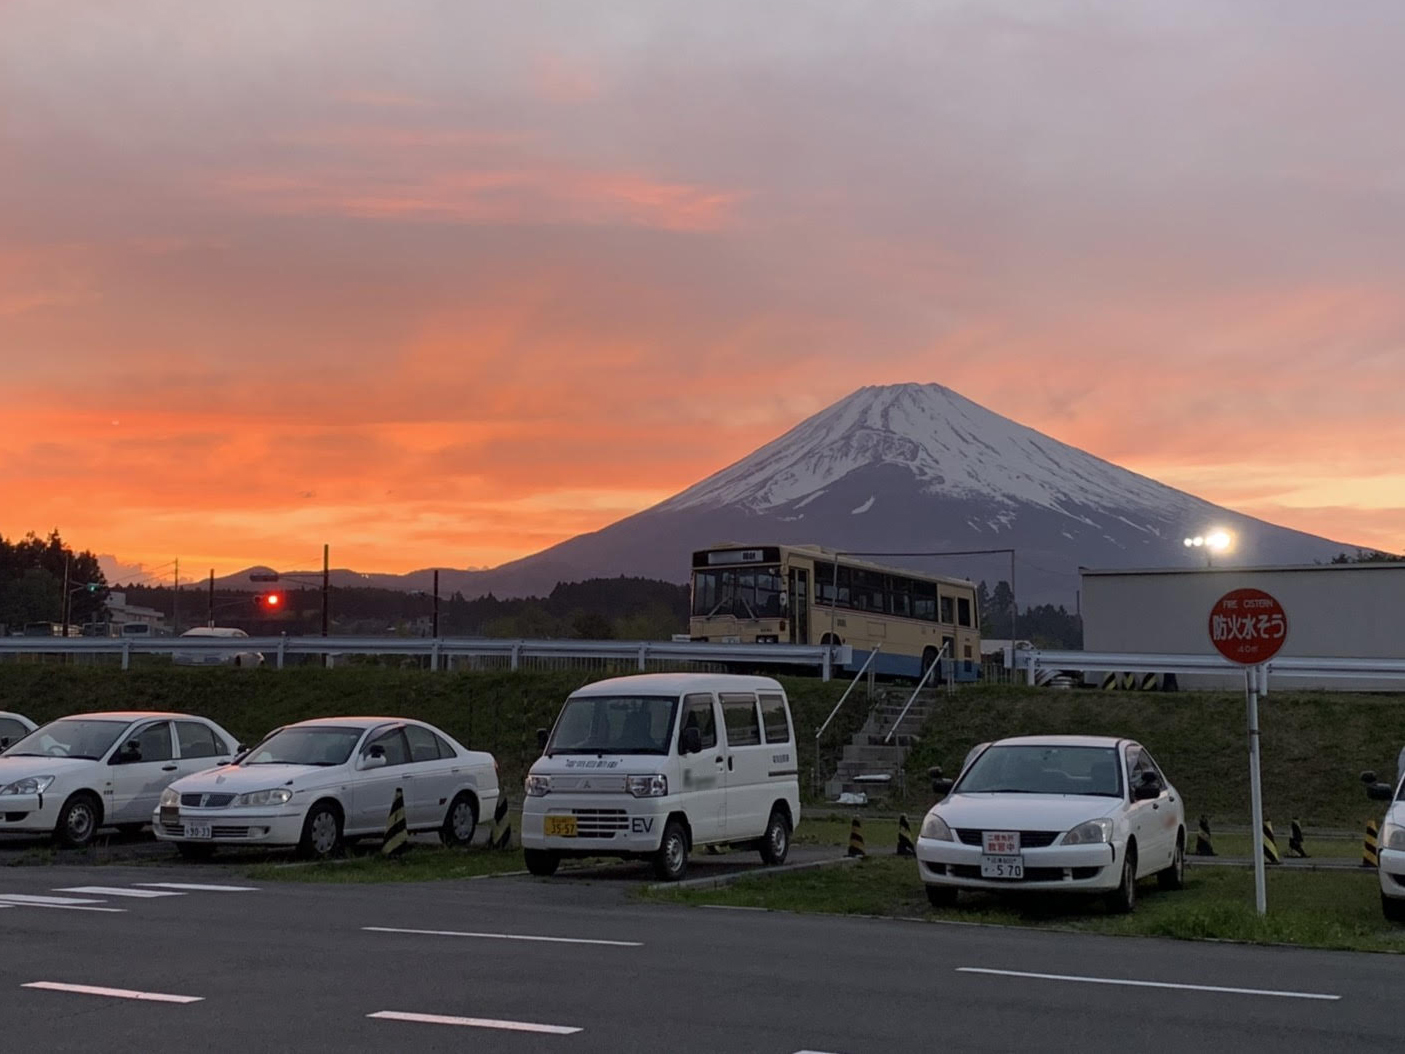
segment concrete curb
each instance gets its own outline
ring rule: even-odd
[[[1342,859],[1325,858],[1321,860],[1291,858],[1282,860],[1280,864],[1266,865],[1266,871],[1344,871],[1369,872],[1375,869],[1361,867],[1358,862]],[[1248,857],[1197,857],[1187,855],[1185,859],[1186,865],[1195,867],[1228,866],[1226,867],[1249,868],[1253,867],[1253,859]]]
[[[861,858],[843,856],[814,861],[730,873],[725,875],[716,876],[672,882],[652,883],[644,887],[648,891],[657,891],[718,888],[732,884],[743,879],[761,876],[770,876],[854,863]]]

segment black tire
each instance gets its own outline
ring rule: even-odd
[[[1159,888],[1163,890],[1172,891],[1184,889],[1185,851],[1185,836],[1183,830],[1177,834],[1176,845],[1171,865],[1157,874]]]
[[[189,861],[206,861],[214,857],[215,849],[214,844],[182,842],[176,843],[177,850],[182,859]]]
[[[957,906],[958,896],[958,888],[953,886],[926,885],[926,896],[932,908],[951,908]]]
[[[1129,846],[1125,853],[1120,884],[1117,889],[1106,895],[1106,903],[1109,911],[1116,914],[1129,914],[1134,911],[1136,904],[1136,856],[1135,849]]]
[[[1405,900],[1388,897],[1382,892],[1381,901],[1383,914],[1386,920],[1395,923],[1405,922]]]
[[[530,874],[540,877],[551,877],[556,871],[560,862],[560,857],[558,853],[547,850],[531,849],[524,849],[524,855],[526,866]]]
[[[778,866],[784,864],[790,847],[790,824],[784,812],[778,808],[773,808],[760,845],[760,854],[763,864],[770,866]]]
[[[440,830],[440,839],[444,845],[454,847],[471,845],[478,823],[478,811],[471,794],[461,793],[451,802]]]
[[[686,872],[688,863],[688,842],[686,830],[678,820],[671,820],[665,825],[659,848],[653,856],[653,866],[656,877],[662,881],[679,881]]]
[[[326,801],[316,803],[309,811],[305,819],[301,838],[297,848],[298,856],[309,859],[324,859],[335,855],[342,846],[342,816],[336,807]]]
[[[117,825],[117,831],[125,838],[133,838],[139,835],[146,825],[141,823],[126,823]]]
[[[101,822],[102,806],[97,796],[88,791],[79,791],[70,796],[61,809],[54,833],[55,839],[65,848],[82,848],[91,843]]]

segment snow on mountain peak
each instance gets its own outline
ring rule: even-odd
[[[1172,512],[1205,507],[1208,503],[1112,464],[995,413],[940,384],[907,384],[865,387],[816,414],[742,460],[705,479],[660,505],[661,509],[740,506],[757,513],[805,501],[853,471],[879,463],[909,468],[919,491],[1009,505],[1030,504],[1066,513],[1068,503],[1097,507],[1152,508]]]

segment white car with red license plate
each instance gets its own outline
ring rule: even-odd
[[[947,795],[925,816],[916,847],[919,872],[933,906],[954,906],[959,890],[1092,892],[1105,894],[1111,909],[1127,913],[1135,907],[1137,880],[1156,873],[1163,888],[1178,889],[1183,884],[1185,843],[1184,808],[1180,796],[1143,745],[1122,738],[1075,736],[1027,736],[987,743],[968,759],[956,781],[934,778],[934,790]]]
[[[346,838],[384,835],[397,790],[402,793],[407,831],[438,831],[446,844],[466,844],[472,841],[480,818],[492,818],[499,796],[496,762],[491,754],[465,748],[440,729],[422,722],[393,717],[337,717],[304,721],[276,729],[234,763],[170,785],[151,817],[158,840],[174,843],[184,857],[208,857],[216,846],[297,847],[305,856],[324,857],[336,852]]]
[[[162,792],[172,781],[232,760],[237,739],[212,721],[188,714],[123,711],[72,715],[47,723],[11,745],[0,756],[0,832],[51,833],[64,845],[77,848],[89,843],[100,826],[113,825],[130,833],[148,822]]]

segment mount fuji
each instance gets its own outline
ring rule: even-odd
[[[1215,558],[1218,563],[1247,566],[1323,562],[1352,547],[1239,514],[1125,469],[1001,416],[936,383],[861,388],[744,458],[652,508],[529,557],[483,572],[441,572],[441,588],[461,589],[468,597],[493,590],[498,596],[548,592],[557,582],[623,574],[686,581],[691,551],[720,543],[813,543],[854,553],[948,553],[954,550],[1013,549],[1020,606],[1044,603],[1074,604],[1080,568],[1198,567],[1201,554],[1184,547],[1183,538],[1220,526],[1235,534],[1234,551]],[[979,556],[870,556],[874,561],[995,582],[1009,577],[1011,557],[1008,553]],[[428,571],[400,577],[400,584],[418,588]]]

